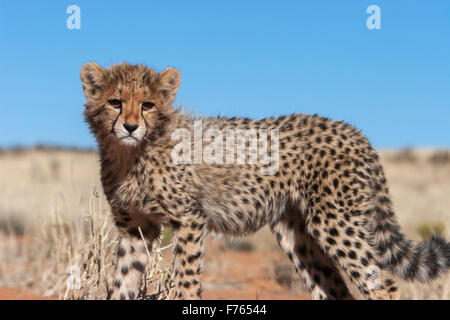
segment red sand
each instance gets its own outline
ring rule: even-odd
[[[57,298],[51,297],[43,297],[24,289],[23,289],[1,288],[0,289],[0,300],[54,300]]]

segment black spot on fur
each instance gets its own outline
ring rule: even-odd
[[[123,257],[125,254],[125,249],[123,247],[119,246],[118,249],[117,253],[119,257]]]
[[[138,271],[142,273],[145,271],[145,266],[139,261],[136,260],[132,262],[132,267]]]
[[[121,271],[122,274],[124,275],[128,274],[129,270],[128,266],[122,266]]]

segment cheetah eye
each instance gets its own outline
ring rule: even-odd
[[[142,110],[147,111],[151,110],[155,105],[153,102],[143,102],[142,105]]]
[[[107,102],[112,106],[112,107],[117,109],[122,107],[122,101],[117,99],[112,99]]]

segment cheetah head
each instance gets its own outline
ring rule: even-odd
[[[165,124],[168,120],[172,111],[171,105],[174,100],[181,81],[181,76],[178,70],[172,68],[168,68],[159,73],[142,65],[118,64],[105,69],[95,63],[90,62],[83,66],[80,73],[84,94],[87,100],[84,115],[90,127],[100,144],[116,144],[122,146],[133,147],[154,141],[162,133]]]

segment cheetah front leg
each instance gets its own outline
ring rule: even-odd
[[[160,235],[160,228],[152,224],[142,226],[138,226],[132,227],[126,230],[121,230],[119,242],[117,249],[117,260],[116,271],[114,277],[112,289],[108,293],[108,299],[132,300],[138,297],[144,273],[149,262],[149,252],[151,251],[153,241]]]
[[[200,217],[191,217],[190,221],[183,224],[175,231],[175,235],[176,243],[174,249],[174,253],[176,256],[176,266],[175,270],[176,282],[176,286],[175,299],[201,299],[201,289],[200,276],[202,269],[202,259],[204,252],[204,246],[206,235],[205,222]]]

